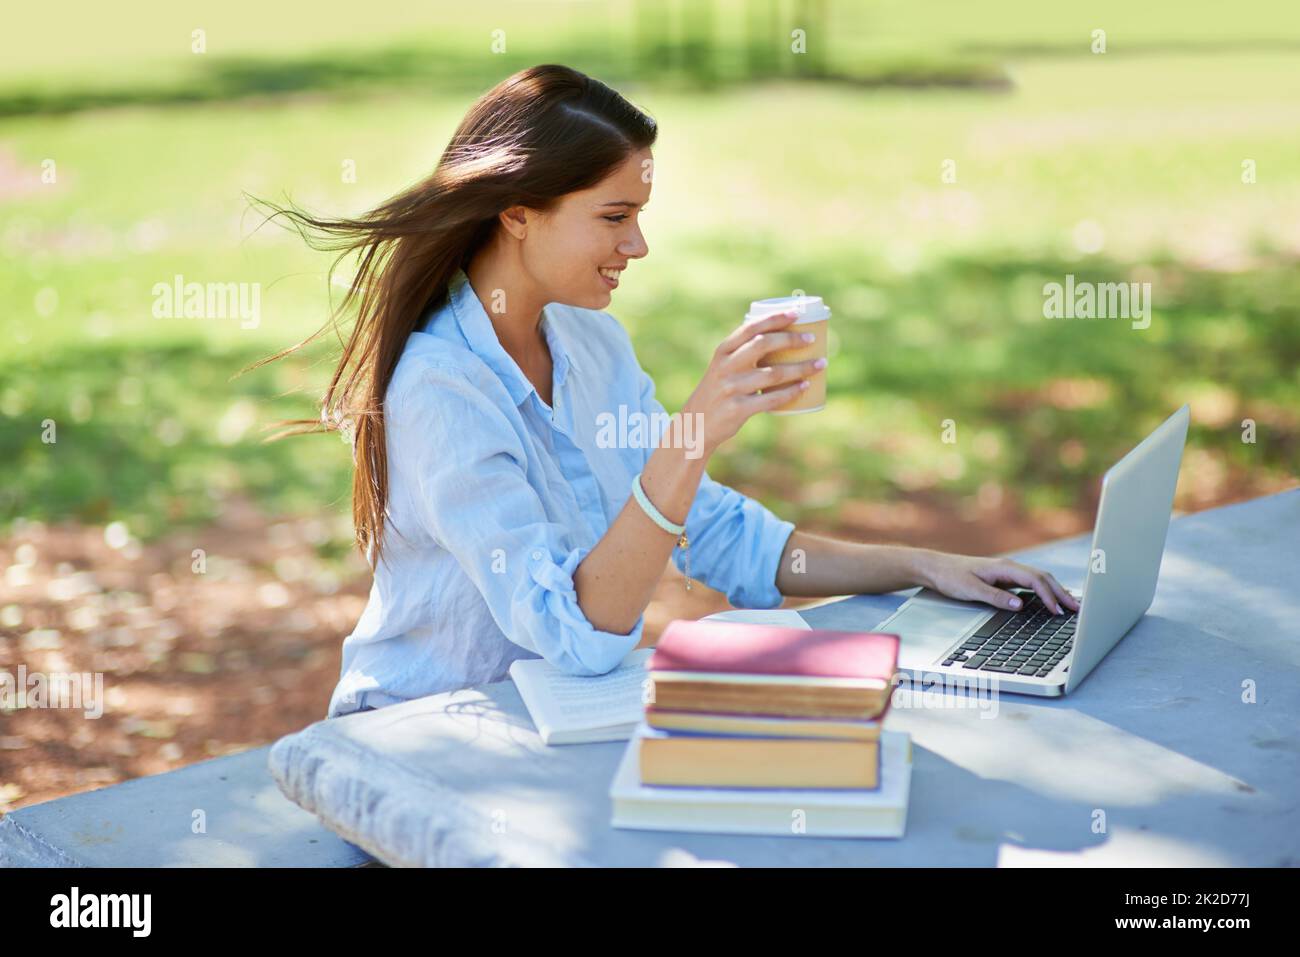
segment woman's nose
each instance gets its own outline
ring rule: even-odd
[[[645,256],[648,252],[648,246],[639,227],[637,225],[633,238],[621,243],[619,249],[621,254],[630,258],[640,258]]]

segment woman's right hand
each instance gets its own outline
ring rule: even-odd
[[[718,346],[702,379],[683,407],[682,414],[701,414],[704,448],[709,455],[735,434],[753,414],[781,407],[809,385],[806,379],[825,365],[825,359],[761,366],[759,361],[774,351],[804,346],[813,340],[812,334],[798,333],[787,328],[798,315],[794,310],[742,324]]]

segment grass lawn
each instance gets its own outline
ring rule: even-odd
[[[1300,74],[1287,50],[1151,50],[1152,26],[1136,25],[1144,52],[1073,56],[1009,35],[1011,92],[888,90],[781,80],[723,87],[706,96],[636,83],[628,93],[661,122],[654,201],[642,218],[652,252],[631,269],[610,310],[628,326],[670,409],[689,395],[713,346],[738,320],[750,298],[807,290],[824,296],[835,312],[830,408],[819,416],[753,421],[713,463],[715,477],[741,485],[793,519],[839,527],[852,503],[931,495],[969,513],[1014,500],[1029,509],[1087,509],[1100,472],[1182,401],[1195,413],[1180,506],[1196,507],[1293,483],[1300,450],[1300,272]],[[189,106],[153,105],[8,118],[0,128],[4,272],[0,274],[0,453],[9,464],[0,518],[122,520],[145,539],[178,522],[208,520],[226,495],[245,491],[271,510],[346,510],[350,461],[344,444],[326,436],[259,444],[259,428],[284,416],[310,416],[329,369],[330,343],[232,381],[241,366],[308,335],[327,315],[326,258],[275,226],[261,228],[241,195],[285,196],[323,212],[359,211],[428,172],[471,96],[396,86],[348,95],[325,92]],[[1152,283],[1152,325],[1137,331],[1124,321],[1044,319],[1042,285],[1070,274],[1083,281]],[[154,318],[152,288],[180,274],[190,281],[260,283],[261,322]],[[969,32],[966,48],[944,33],[935,40],[949,53],[993,42]],[[1254,160],[1258,182],[1242,183],[1242,160]],[[1245,418],[1257,422],[1256,443],[1241,441]],[[44,159],[55,161],[56,182],[40,182]],[[343,162],[355,162],[357,182],[342,183]],[[956,424],[955,443],[940,441],[945,420]],[[41,441],[53,419],[58,441]]]

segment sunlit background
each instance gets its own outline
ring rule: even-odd
[[[802,291],[822,296],[834,311],[828,409],[816,415],[755,420],[712,461],[709,472],[812,530],[990,554],[1089,529],[1102,471],[1184,401],[1194,417],[1175,506],[1188,512],[1295,486],[1300,442],[1300,17],[1286,0],[1224,4],[1100,2],[1068,10],[1039,2],[645,2],[311,3],[240,3],[22,6],[7,10],[0,58],[0,668],[104,673],[105,717],[49,710],[0,711],[0,811],[266,743],[321,717],[338,674],[338,648],[362,608],[370,577],[351,545],[349,449],[334,435],[262,443],[264,425],[316,413],[337,340],[236,378],[239,369],[312,333],[328,318],[330,258],[259,218],[244,195],[294,201],[322,214],[358,213],[427,174],[471,101],[509,73],[540,62],[566,63],[606,81],[659,121],[654,199],[641,219],[651,253],[628,270],[609,310],[626,325],[669,410],[683,402],[750,300]],[[1043,285],[1077,280],[1152,284],[1150,328],[1120,320],[1044,318]],[[153,288],[174,278],[261,285],[261,321],[155,317]],[[680,602],[680,575],[663,586],[647,621],[714,609]]]

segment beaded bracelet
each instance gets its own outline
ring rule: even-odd
[[[632,494],[642,509],[653,522],[665,531],[677,537],[676,545],[683,549],[685,582],[687,591],[691,589],[692,582],[690,577],[689,554],[689,540],[685,532],[685,525],[674,523],[668,520],[650,501],[646,495],[640,481],[642,473],[638,472],[632,480]]]

